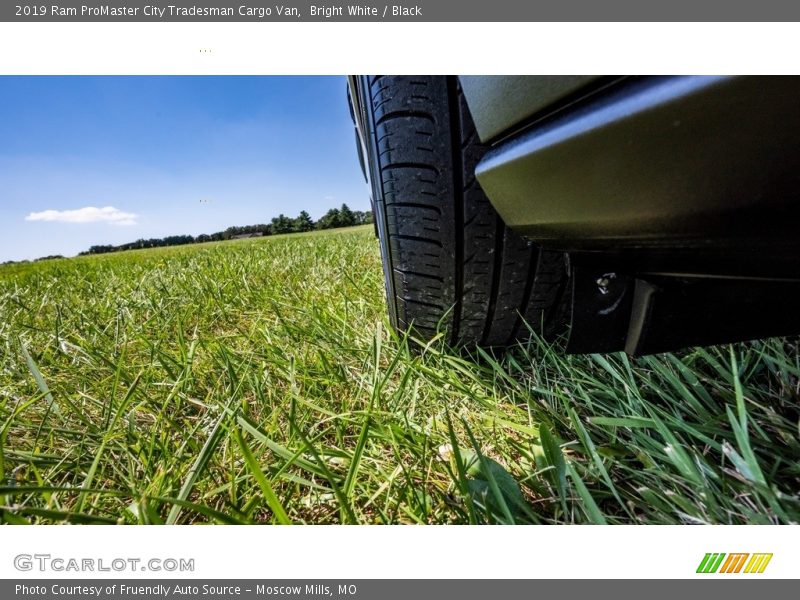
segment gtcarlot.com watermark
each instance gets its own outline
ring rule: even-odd
[[[102,558],[78,557],[61,557],[48,554],[19,554],[14,557],[14,567],[17,571],[28,572],[144,572],[195,572],[195,558],[152,558],[130,557]]]

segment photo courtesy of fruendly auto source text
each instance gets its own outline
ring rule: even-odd
[[[434,0],[340,3],[198,0],[194,2],[67,0],[53,4],[13,3],[0,6],[0,597],[22,599],[287,597],[296,600],[560,595],[781,597],[793,595],[800,552],[800,57],[800,7],[775,0],[689,3]]]

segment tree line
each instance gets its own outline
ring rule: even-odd
[[[251,236],[256,237],[345,227],[373,223],[372,211],[353,211],[345,203],[339,208],[332,208],[316,223],[304,209],[297,217],[292,218],[282,214],[272,218],[271,223],[242,226],[232,226],[222,231],[211,234],[189,235],[176,235],[160,238],[140,239],[123,245],[95,245],[78,255],[94,255],[138,249],[174,246],[227,240]]]

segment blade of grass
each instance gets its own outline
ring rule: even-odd
[[[270,483],[259,466],[258,462],[238,429],[234,432],[236,440],[244,456],[247,466],[261,489],[265,501],[279,523],[291,526],[292,522],[274,491]]]
[[[166,522],[167,525],[175,524],[180,516],[182,508],[193,488],[200,474],[208,463],[221,438],[222,424],[227,416],[226,412],[222,411],[215,421],[214,425],[189,472],[168,515]]]
[[[47,409],[37,432],[37,439],[51,411],[58,416],[62,416],[61,408],[52,395],[49,388],[35,362],[29,353],[24,343],[20,339],[20,346],[27,365],[37,384],[37,385],[47,401]]]

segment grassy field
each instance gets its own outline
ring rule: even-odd
[[[378,247],[370,226],[345,230],[134,252],[0,267],[0,523],[164,523],[787,523],[800,521],[800,361],[797,340],[775,340],[636,359],[621,355],[563,356],[537,338],[501,357],[459,355],[435,342],[419,353],[388,330]]]

